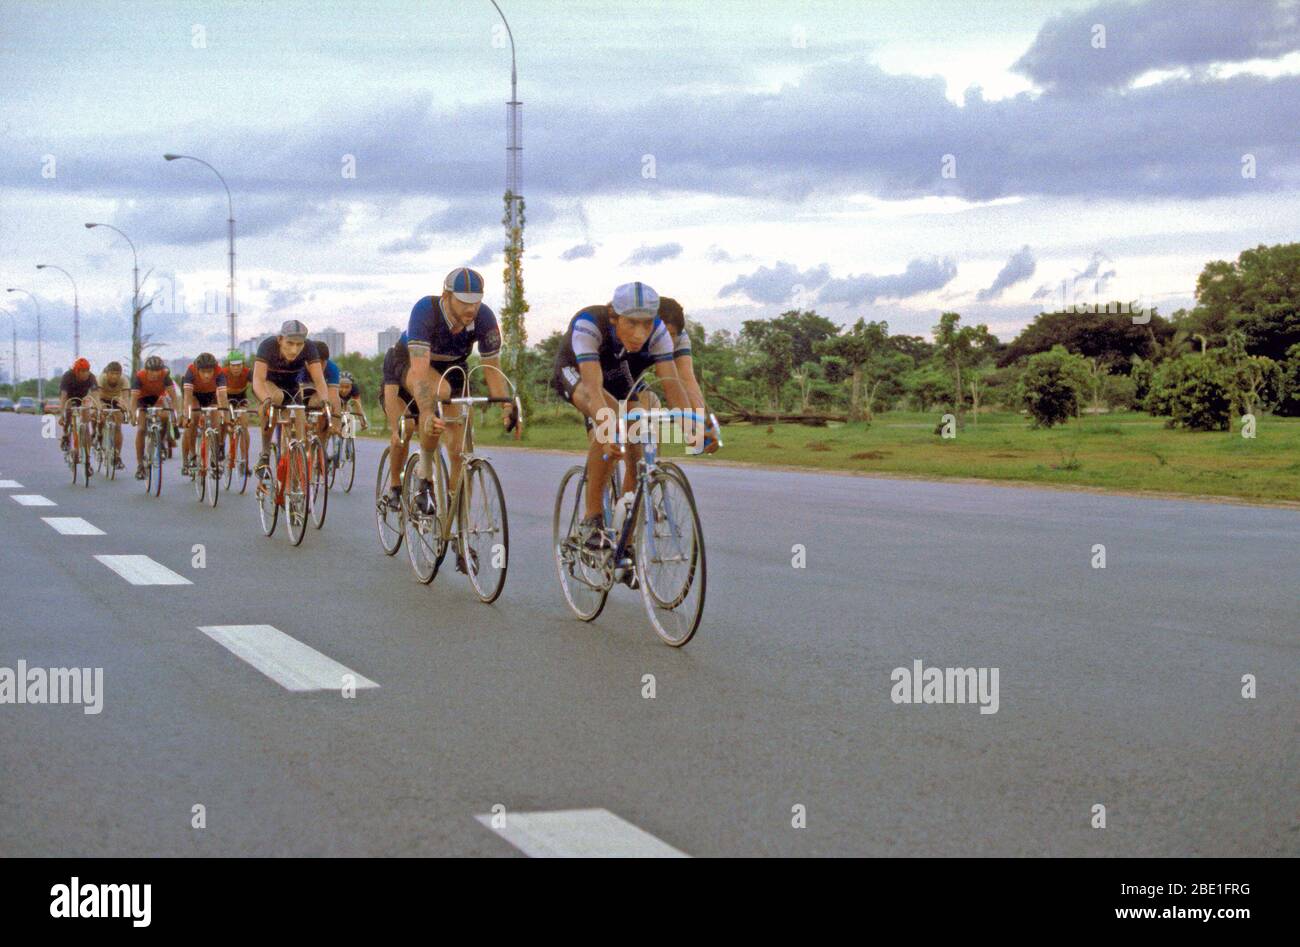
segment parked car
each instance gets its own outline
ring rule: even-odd
[[[16,407],[16,412],[20,413],[39,414],[36,400],[31,397],[19,397]]]
[[[47,398],[44,403],[43,414],[59,415],[60,403],[58,398]]]
[[[15,412],[15,406],[13,400],[6,398],[0,398],[0,412]]]

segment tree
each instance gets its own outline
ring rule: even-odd
[[[1280,367],[1278,381],[1279,398],[1273,412],[1279,416],[1292,417],[1300,416],[1300,344],[1290,346],[1286,354],[1286,359]]]
[[[887,374],[905,370],[911,362],[899,353],[890,349],[887,322],[868,322],[860,318],[852,328],[822,341],[818,348],[820,354],[842,359],[850,374],[849,420],[871,419],[871,404],[880,380]],[[867,386],[864,411],[864,380]]]
[[[1020,400],[1033,418],[1035,427],[1049,427],[1067,421],[1071,414],[1077,413],[1080,396],[1087,389],[1089,372],[1086,360],[1067,351],[1063,345],[1057,345],[1047,352],[1035,354],[1029,357],[1020,380]]]
[[[1276,361],[1283,361],[1290,346],[1300,343],[1300,242],[1270,246],[1261,246],[1243,251],[1235,262],[1215,261],[1207,264],[1198,278],[1196,293],[1198,305],[1195,311],[1199,330],[1210,336],[1212,342],[1224,340],[1233,329],[1240,329],[1246,335],[1246,347],[1249,354],[1266,356]]]
[[[1126,371],[1133,355],[1151,359],[1162,342],[1172,334],[1173,327],[1153,310],[1149,322],[1144,325],[1134,325],[1129,311],[1110,311],[1131,308],[1113,302],[1100,312],[1041,312],[998,356],[998,366],[1004,367],[1060,344],[1073,353],[1097,360],[1109,371]]]
[[[954,411],[960,417],[961,408],[964,402],[962,375],[964,369],[977,364],[989,357],[998,347],[998,341],[983,324],[976,326],[959,326],[960,314],[953,312],[944,312],[941,316],[939,325],[933,328],[936,352],[935,357],[944,367],[952,379],[952,386]]]
[[[1249,355],[1246,350],[1246,336],[1244,332],[1234,329],[1227,334],[1226,347],[1213,351],[1211,359],[1218,367],[1236,414],[1254,414],[1264,397],[1266,391],[1276,390],[1281,374],[1277,362],[1265,356]],[[1231,416],[1227,427],[1231,433]]]

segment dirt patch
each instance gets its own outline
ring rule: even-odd
[[[889,452],[873,451],[865,451],[851,454],[848,459],[857,460],[879,460],[889,456]]]
[[[812,452],[828,452],[832,451],[832,447],[824,442],[818,441],[811,441],[806,443],[805,448]]]

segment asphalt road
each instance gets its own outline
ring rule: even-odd
[[[447,568],[430,588],[415,584],[404,552],[387,559],[375,540],[371,494],[380,443],[363,439],[354,494],[333,494],[327,524],[297,548],[261,534],[251,493],[200,507],[171,462],[161,499],[150,498],[133,478],[74,487],[35,418],[0,415],[0,667],[103,667],[103,712],[88,716],[77,706],[0,704],[0,855],[519,855],[522,849],[475,816],[604,809],[666,846],[691,855],[1294,855],[1300,852],[1300,594],[1300,513],[1288,510],[984,486],[764,471],[687,462],[705,526],[710,579],[703,627],[686,649],[669,649],[653,636],[636,594],[619,587],[595,624],[574,621],[563,602],[550,555],[550,515],[559,475],[577,458],[489,447],[507,494],[511,534],[509,583],[497,605],[479,605],[464,577]],[[291,691],[198,629],[218,625],[268,625],[378,684],[355,694]],[[983,715],[975,704],[894,704],[892,670],[924,666],[998,668],[998,712]],[[131,585],[95,555],[146,555],[191,584]],[[104,535],[61,535],[41,518],[83,517]],[[587,843],[628,839],[604,822]],[[21,506],[14,494],[46,496],[56,507]],[[1106,545],[1106,569],[1093,568],[1093,544]],[[1242,698],[1244,674],[1257,677],[1257,697]],[[1091,827],[1096,804],[1106,806],[1106,828]],[[656,697],[642,697],[644,674],[655,675]],[[794,545],[806,547],[806,568],[792,567]],[[205,547],[205,568],[192,567],[194,544]],[[204,806],[205,828],[192,827],[194,805]]]

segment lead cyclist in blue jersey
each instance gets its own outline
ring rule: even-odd
[[[494,312],[482,302],[485,282],[477,271],[462,266],[447,274],[440,297],[425,296],[413,306],[405,336],[409,359],[402,386],[414,396],[418,408],[421,450],[415,496],[422,513],[431,514],[436,510],[430,482],[433,476],[432,462],[445,426],[458,423],[464,405],[446,404],[439,419],[437,409],[438,398],[465,396],[467,361],[476,343],[490,397],[506,398],[508,389],[500,369],[501,334]],[[451,462],[449,490],[456,491],[462,462],[462,445],[460,437],[451,437],[447,446]],[[508,429],[514,428],[514,404],[503,404],[503,424]]]
[[[679,378],[674,360],[674,339],[658,314],[660,299],[652,288],[638,281],[617,287],[609,304],[584,307],[572,318],[558,352],[551,387],[585,416],[589,438],[583,542],[593,549],[611,544],[603,526],[602,493],[616,458],[610,439],[618,425],[607,423],[618,415],[618,401],[627,400],[629,409],[656,407],[659,401],[636,380],[651,365],[662,384],[670,407],[697,421],[685,383]],[[693,447],[703,443],[703,424],[685,424],[688,441]],[[631,443],[629,468],[634,470],[640,447]]]

